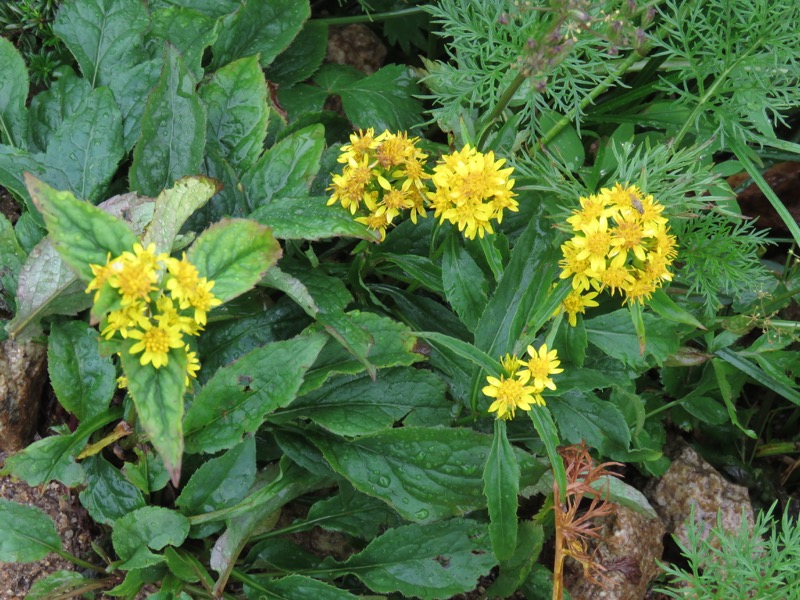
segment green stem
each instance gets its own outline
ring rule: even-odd
[[[556,136],[576,118],[578,114],[582,111],[598,97],[607,90],[642,57],[636,52],[631,52],[631,54],[622,61],[614,73],[610,74],[605,78],[582,100],[578,106],[572,109],[551,127],[539,140],[539,145],[544,146],[551,142]]]
[[[390,20],[405,17],[410,15],[423,14],[425,11],[421,6],[393,11],[389,11],[384,13],[359,15],[342,17],[318,18],[310,20],[312,22],[338,26],[356,23],[369,23]]]
[[[50,547],[52,552],[78,566],[100,573],[107,573],[106,569],[93,564],[80,558],[75,555],[61,549],[60,548]]]
[[[484,128],[476,145],[479,149],[482,148],[489,134],[491,124],[500,116],[522,84],[526,80],[526,76],[522,72],[518,72],[514,79],[505,90],[497,103],[487,117],[484,126]]]
[[[800,452],[800,445],[795,442],[779,442],[777,443],[764,444],[757,447],[755,451],[755,457],[761,458],[769,456],[774,456],[788,454],[794,454]]]

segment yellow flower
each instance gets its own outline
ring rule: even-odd
[[[165,262],[170,276],[166,282],[166,289],[170,291],[172,298],[184,307],[188,306],[188,302],[199,282],[199,274],[195,266],[186,260],[185,251],[180,260],[173,258],[167,258]]]
[[[607,204],[606,199],[603,195],[589,195],[591,196],[578,198],[582,209],[573,211],[573,215],[565,220],[572,226],[573,230],[577,232],[584,231],[587,226],[597,221],[607,221],[607,219],[612,213]]]
[[[557,351],[554,349],[548,352],[547,345],[545,344],[539,348],[538,352],[531,346],[526,347],[530,358],[525,364],[529,370],[534,386],[540,390],[547,388],[555,391],[556,387],[549,375],[561,373],[563,369],[559,368],[560,362],[557,357]]]
[[[209,281],[205,278],[200,278],[192,294],[188,299],[188,304],[194,309],[194,321],[201,325],[205,325],[207,321],[206,315],[212,308],[221,305],[222,301],[215,297],[211,290],[214,287],[215,281]]]
[[[150,293],[155,290],[158,279],[157,271],[158,263],[164,260],[166,255],[155,255],[155,244],[150,244],[146,250],[138,242],[134,247],[134,252],[124,252],[109,264],[110,274],[107,279],[108,283],[119,291],[122,298],[122,307],[126,306],[147,298]]]
[[[594,272],[602,272],[606,266],[606,260],[611,250],[611,233],[608,229],[608,222],[596,220],[586,226],[583,231],[583,235],[578,235],[572,238],[572,243],[578,251],[576,258],[578,260],[589,260],[590,270]]]
[[[588,292],[584,294],[574,289],[564,300],[556,313],[563,311],[567,313],[570,326],[576,326],[577,322],[577,314],[585,314],[585,309],[600,305],[593,299],[599,294],[596,292]]]
[[[612,235],[611,244],[613,248],[611,256],[621,253],[626,254],[630,251],[638,259],[642,261],[646,260],[646,250],[644,244],[645,232],[640,221],[634,218],[622,218],[617,221],[616,227],[613,231]]]
[[[100,290],[106,282],[114,273],[111,264],[111,255],[109,251],[107,254],[107,260],[105,265],[91,264],[90,269],[95,277],[90,281],[84,293],[89,293],[93,290],[96,290],[93,300],[95,303],[98,299],[100,294]]]
[[[376,149],[376,156],[378,164],[385,169],[389,170],[404,163],[406,159],[411,153],[413,149],[413,141],[408,140],[406,133],[402,132],[395,134],[386,131],[376,138],[379,143]]]
[[[588,259],[577,259],[579,251],[575,246],[572,240],[568,240],[561,248],[563,257],[559,264],[562,269],[560,276],[561,280],[572,276],[572,287],[577,291],[584,291],[590,289],[590,280],[588,276],[590,264]]]
[[[198,335],[201,329],[194,319],[180,314],[177,309],[174,300],[170,297],[166,295],[162,295],[157,301],[156,306],[156,311],[152,318],[160,325],[167,328],[177,328],[183,333],[190,335]],[[186,307],[189,306],[187,301]]]
[[[139,327],[143,327],[148,321],[146,314],[147,306],[142,302],[135,302],[118,310],[109,312],[106,321],[106,327],[101,331],[101,335],[108,340],[112,338],[116,332],[119,332],[123,338],[127,338],[130,330]]]
[[[530,373],[522,370],[516,377],[506,378],[503,374],[499,379],[491,376],[487,376],[487,385],[482,390],[485,395],[494,399],[487,412],[497,412],[497,419],[513,419],[517,409],[530,410],[532,404],[544,405],[544,401],[535,387],[524,385],[530,380]]]
[[[365,132],[359,129],[358,133],[354,133],[349,136],[350,143],[341,147],[341,154],[337,160],[342,163],[347,163],[351,157],[359,162],[370,150],[377,148],[379,142],[374,138],[374,128],[368,128]]]
[[[176,327],[166,327],[162,325],[154,325],[149,321],[140,329],[136,329],[129,332],[129,338],[140,340],[129,349],[131,354],[143,353],[140,359],[140,364],[144,366],[150,363],[157,369],[168,364],[168,353],[170,348],[183,348],[184,344],[180,330]]]
[[[505,356],[500,358],[500,362],[503,368],[509,376],[514,377],[519,370],[524,364],[516,355],[506,354]]]
[[[191,350],[190,346],[187,344],[185,348],[187,355],[187,371],[184,383],[187,388],[190,384],[190,378],[196,379],[197,373],[200,369],[200,364],[197,353]]]
[[[359,217],[354,220],[365,225],[370,229],[375,230],[379,232],[381,242],[385,237],[386,233],[386,229],[390,223],[385,207],[378,207],[375,211],[364,217]]]

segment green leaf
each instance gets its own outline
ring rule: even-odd
[[[593,394],[574,389],[549,402],[548,406],[558,424],[562,441],[575,444],[584,440],[590,446],[596,448],[603,456],[624,456],[630,445],[630,431],[624,418],[615,405],[599,398]]]
[[[475,330],[475,346],[493,356],[499,356],[512,351],[514,344],[526,329],[530,316],[551,296],[550,287],[556,273],[559,253],[551,245],[551,235],[545,228],[545,222],[539,210],[531,219],[530,223],[515,243],[510,259],[487,306]],[[528,335],[534,335],[536,331],[528,331]]]
[[[380,432],[348,442],[331,437],[316,437],[312,439],[334,470],[348,479],[353,486],[361,492],[378,498],[389,504],[404,518],[421,523],[429,523],[468,512],[484,506],[481,475],[491,443],[490,437],[467,429],[447,429],[416,427],[404,427]]]
[[[65,570],[61,570],[50,573],[32,584],[27,594],[25,595],[24,600],[49,600],[63,594],[74,591],[91,582],[92,581],[80,573],[73,571]]]
[[[163,57],[147,60],[141,59],[135,60],[131,66],[112,71],[108,85],[114,94],[119,106],[123,121],[123,133],[124,147],[126,152],[130,151],[139,139],[142,132],[142,117],[148,105],[143,99],[148,97],[153,87],[158,83],[163,67]]]
[[[217,35],[218,20],[191,8],[174,6],[152,11],[148,33],[149,40],[146,44],[153,43],[159,48],[167,42],[175,47],[180,53],[195,80],[198,81],[203,77],[204,73],[201,63],[205,49],[215,42]]]
[[[663,289],[660,289],[655,291],[647,304],[653,311],[672,322],[684,324],[703,330],[707,329],[701,322],[690,313],[679,306],[669,297]]]
[[[187,253],[187,258],[198,270],[200,276],[215,282],[211,292],[224,303],[254,287],[263,277],[267,270],[276,263],[281,254],[281,248],[268,228],[253,221],[238,219],[226,219],[215,224],[200,235]]]
[[[73,113],[65,117],[61,125],[54,133],[48,145],[44,160],[48,167],[47,180],[56,189],[69,189],[80,198],[95,204],[99,202],[124,155],[122,118],[112,93],[108,88],[102,87],[94,90]]]
[[[29,90],[29,79],[24,60],[13,44],[5,38],[0,38],[0,83],[0,141],[14,148],[27,149],[27,142],[26,133],[28,126],[28,114],[25,107]]]
[[[488,283],[485,276],[477,264],[460,242],[460,237],[451,235],[445,244],[444,253],[442,257],[442,279],[447,300],[470,331],[474,332],[487,303]]]
[[[169,545],[179,547],[187,537],[190,526],[187,518],[175,511],[155,506],[151,506],[135,510],[117,520],[112,532],[112,543],[117,554],[125,563],[119,567],[127,570],[149,566],[160,563],[163,558],[154,554],[149,550],[160,550]]]
[[[232,165],[223,158],[216,149],[207,146],[202,169],[203,173],[221,183],[222,189],[203,207],[194,213],[188,222],[187,228],[193,231],[200,231],[225,217],[244,217],[249,215],[250,211],[237,174]]]
[[[195,93],[195,83],[179,53],[170,45],[166,45],[165,58],[160,78],[148,97],[145,110],[141,120],[141,136],[135,147],[129,176],[131,189],[150,196],[155,196],[162,190],[172,186],[175,181],[184,176],[197,174],[200,170],[205,144],[206,119],[203,105]]]
[[[144,507],[145,503],[144,497],[137,487],[127,480],[117,468],[113,466],[100,455],[96,455],[89,458],[82,463],[85,471],[87,488],[80,492],[81,505],[87,510],[94,521],[104,524],[113,526],[116,521],[132,511]]]
[[[276,422],[299,417],[308,418],[330,431],[342,436],[359,436],[391,428],[394,424],[402,421],[404,425],[448,425],[450,420],[452,404],[445,396],[445,384],[431,372],[407,368],[380,370],[374,382],[367,374],[334,377],[323,387],[297,399],[288,407],[276,413],[270,420]]]
[[[232,447],[240,442],[244,434],[254,432],[262,423],[267,415],[276,409],[290,404],[295,398],[306,371],[315,360],[326,340],[326,335],[314,334],[280,342],[271,343],[250,352],[229,366],[219,369],[209,381],[197,394],[185,418],[186,443],[188,452],[211,452]]]
[[[318,70],[326,56],[328,41],[328,25],[315,21],[307,21],[290,46],[279,55],[266,70],[270,81],[282,86],[289,86],[307,80]]]
[[[90,83],[86,79],[78,77],[70,67],[62,66],[57,69],[58,77],[51,82],[50,88],[37,94],[31,101],[29,109],[29,140],[32,148],[41,152],[46,150],[53,135],[59,129],[66,118],[75,113],[89,95],[92,89]]]
[[[647,313],[642,315],[646,330],[646,346],[644,356],[640,351],[639,340],[627,309],[620,310],[584,321],[589,341],[607,354],[637,369],[646,369],[650,365],[647,356],[652,356],[659,365],[679,349],[680,338],[674,326]]]
[[[283,139],[268,150],[242,177],[242,182],[251,210],[267,205],[273,198],[306,196],[311,183],[319,170],[321,157],[325,142],[323,125],[315,124],[293,133]]]
[[[143,246],[147,247],[150,242],[155,243],[157,253],[166,252],[171,253],[174,241],[184,224],[194,211],[202,207],[220,188],[218,182],[206,177],[195,176],[183,178],[176,182],[174,186],[161,192],[155,200],[153,219],[146,231],[143,241]]]
[[[377,242],[380,236],[377,232],[356,221],[348,211],[340,206],[326,206],[326,197],[312,197],[306,196],[298,197],[282,196],[273,199],[267,204],[255,209],[248,217],[271,227],[276,238],[281,239],[294,239],[315,240],[338,237],[352,237]]]
[[[190,583],[203,581],[209,585],[213,584],[213,580],[206,570],[202,563],[192,554],[189,551],[178,549],[169,546],[165,548],[164,555],[167,565],[171,572],[183,581],[190,582]]]
[[[494,435],[490,452],[483,473],[484,488],[490,519],[489,534],[493,551],[498,560],[502,562],[509,560],[513,555],[517,545],[517,517],[520,470],[512,447],[507,438],[505,420],[494,420]]]
[[[249,56],[227,64],[217,71],[198,88],[198,95],[205,105],[207,112],[207,148],[215,150],[240,173],[245,172],[255,164],[261,154],[266,133],[269,110],[267,102],[267,87],[264,74],[258,63],[258,56]]]
[[[359,539],[370,540],[386,529],[400,524],[400,519],[387,505],[379,500],[358,492],[351,488],[346,482],[342,481],[339,485],[340,493],[332,497],[318,501],[310,509],[305,520],[309,529],[315,526],[331,531],[341,532]]]
[[[502,372],[502,368],[499,362],[484,352],[480,350],[474,345],[459,339],[444,334],[433,332],[417,332],[416,335],[436,345],[440,345],[472,363],[484,371],[491,374],[498,374]]]
[[[95,87],[108,84],[115,70],[128,65],[128,58],[141,43],[141,35],[148,26],[148,12],[141,2],[129,2],[118,0],[86,0],[65,3],[59,11],[53,27],[54,31],[76,58],[84,77]]]
[[[566,168],[571,171],[576,171],[583,166],[585,159],[585,154],[584,147],[579,135],[571,125],[567,125],[561,129],[559,133],[551,139],[547,145],[548,151],[555,155]],[[548,132],[563,117],[554,111],[543,110],[540,115],[539,127],[541,132]]]
[[[727,363],[755,380],[766,388],[774,391],[778,393],[795,404],[800,405],[800,391],[795,387],[788,385],[786,381],[777,379],[750,361],[741,353],[736,352],[728,348],[723,348],[716,351],[715,354]],[[720,387],[727,405],[732,400],[730,393],[726,394],[721,382]],[[712,361],[716,372],[719,361]],[[725,386],[730,389],[729,385]]]
[[[399,267],[405,272],[403,275],[397,274],[398,279],[412,283],[418,283],[427,289],[433,292],[440,293],[444,293],[442,270],[439,266],[427,257],[410,254],[380,253],[375,256],[376,263],[385,261],[393,264]],[[394,276],[394,272],[389,275]]]
[[[491,598],[505,598],[513,595],[516,590],[521,587],[540,555],[544,540],[544,534],[542,525],[530,521],[520,520],[517,535],[517,545],[513,555],[508,561],[501,563],[499,576],[487,591],[487,596]]]
[[[97,330],[79,321],[69,321],[53,324],[48,342],[48,369],[52,386],[60,404],[68,411],[74,414],[80,421],[102,413],[107,409],[116,388],[116,373],[111,358],[100,356]]]
[[[359,597],[346,591],[307,576],[297,574],[276,579],[254,578],[245,583],[245,590],[249,597],[279,598],[283,600],[307,600],[311,598],[318,600],[352,600]]]
[[[5,216],[0,215],[0,301],[13,302],[17,292],[18,276],[27,256],[25,252],[20,246],[13,226]]]
[[[412,524],[390,530],[374,540],[361,552],[340,563],[329,558],[323,564],[335,567],[335,573],[348,572],[362,580],[369,588],[378,593],[398,592],[405,597],[419,597],[425,600],[448,597],[475,589],[480,576],[487,574],[497,562],[491,552],[485,525],[471,520],[457,518],[430,525]]]
[[[262,67],[269,66],[279,54],[288,47],[310,15],[310,8],[308,0],[248,0],[235,12],[223,18],[218,39],[212,48],[213,54],[212,68],[216,69],[239,58],[259,54]]]
[[[185,348],[170,348],[167,356],[168,363],[159,368],[154,368],[152,364],[142,365],[140,361],[141,354],[133,355],[129,351],[135,340],[125,340],[120,356],[122,368],[128,382],[128,391],[133,399],[139,422],[149,437],[152,444],[161,456],[173,482],[177,487],[179,480],[184,445],[182,421],[184,412],[183,398],[185,390],[187,356]]]
[[[130,251],[138,238],[123,221],[98,208],[77,199],[68,191],[57,191],[41,181],[27,174],[25,178],[30,194],[40,211],[47,225],[54,246],[64,261],[83,279],[87,281],[93,278],[89,264],[106,264],[108,252],[113,256],[118,256],[124,251]]]
[[[249,436],[242,442],[218,457],[208,461],[195,471],[175,502],[183,514],[190,515],[205,513],[234,505],[244,498],[254,482],[256,473],[256,454],[255,437]]]
[[[159,456],[148,447],[143,449],[135,448],[134,451],[139,459],[135,463],[125,462],[122,471],[126,478],[145,494],[149,494],[163,489],[169,481],[169,475],[164,466],[163,461]]]
[[[54,550],[60,550],[62,543],[52,519],[39,508],[21,505],[0,497],[0,529],[4,532],[0,539],[0,561],[11,563],[25,563],[32,562],[42,559]]]
[[[609,476],[605,476],[598,479],[596,484],[592,487],[602,492],[601,496],[611,502],[624,506],[641,514],[651,519],[659,519],[658,515],[653,508],[647,499],[640,491],[616,477]]]
[[[43,178],[47,172],[43,155],[33,155],[27,151],[0,144],[0,186],[3,187],[23,204],[27,210],[33,214],[33,219],[38,226],[42,224],[41,218],[32,202],[24,181],[24,173],[30,173]]]
[[[74,457],[81,451],[92,434],[106,425],[121,418],[123,412],[118,408],[112,408],[107,411],[82,422],[73,434],[67,435],[55,435],[34,442],[20,452],[6,458],[0,474],[11,474],[23,480],[31,486],[37,486],[53,480],[59,481],[70,488],[84,483],[85,476],[82,466],[74,461]]]
[[[528,413],[536,431],[545,446],[549,461],[553,470],[554,478],[559,488],[562,499],[566,493],[567,485],[566,475],[562,458],[556,449],[561,443],[555,423],[554,423],[550,412],[547,408],[535,406]]]
[[[345,113],[356,128],[374,127],[378,131],[386,129],[393,131],[410,129],[422,122],[422,104],[416,98],[421,92],[412,69],[404,65],[388,65],[369,76],[352,82],[345,87],[328,91],[340,96]]]

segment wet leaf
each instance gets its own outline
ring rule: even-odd
[[[0,529],[4,532],[0,539],[0,561],[12,563],[16,562],[23,563],[33,562],[42,559],[55,549],[60,550],[62,543],[52,519],[40,509],[35,507],[24,506],[0,497]]]
[[[119,470],[98,454],[87,459],[82,463],[85,471],[87,487],[80,494],[81,505],[86,508],[90,515],[96,522],[112,526],[116,521],[132,511],[145,506],[145,500],[138,488],[125,478]]]
[[[29,79],[24,60],[13,44],[5,38],[0,38],[0,93],[0,142],[16,148],[27,149],[27,142],[28,114],[25,108],[29,89]]]

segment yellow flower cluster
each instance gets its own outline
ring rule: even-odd
[[[367,212],[355,219],[371,229],[379,231],[383,240],[387,227],[405,210],[409,210],[412,222],[416,223],[419,216],[426,217],[428,207],[433,209],[435,218],[452,223],[470,239],[493,233],[492,221],[502,222],[503,210],[519,210],[513,190],[514,180],[509,178],[514,168],[501,168],[506,159],[495,160],[494,152],[482,153],[467,144],[462,150],[442,157],[430,174],[425,169],[426,154],[416,147],[417,138],[409,139],[406,133],[391,133],[387,130],[375,137],[373,128],[350,135],[350,144],[343,145],[338,162],[346,164],[341,175],[334,175],[329,189],[332,193],[327,205],[339,203],[354,215]],[[435,189],[431,192],[425,183],[431,180]]]
[[[671,281],[672,275],[669,269],[677,255],[675,236],[669,234],[668,221],[662,214],[664,206],[634,186],[624,186],[618,183],[612,189],[604,188],[597,194],[580,198],[580,206],[567,221],[572,227],[574,236],[561,246],[563,258],[560,262],[562,279],[572,278],[573,293],[567,297],[562,307],[569,315],[570,323],[574,325],[577,313],[583,313],[586,307],[597,305],[593,300],[597,293],[581,294],[592,288],[598,292],[608,288],[613,296],[618,290],[624,297],[623,302],[643,303],[666,281]]]
[[[103,319],[101,333],[107,340],[117,337],[136,340],[129,350],[133,355],[141,353],[140,365],[150,364],[157,369],[168,364],[168,354],[171,348],[184,348],[188,358],[186,382],[195,377],[200,367],[197,355],[184,340],[184,335],[197,336],[207,321],[207,312],[222,302],[211,293],[214,283],[200,276],[196,268],[183,256],[180,260],[156,253],[154,243],[145,249],[137,242],[131,252],[127,251],[116,257],[109,256],[105,265],[90,264],[94,278],[88,284],[86,293],[95,291],[94,302],[109,291],[113,297],[112,308]]]
[[[538,351],[531,346],[527,347],[528,359],[524,360],[514,355],[507,355],[500,360],[505,373],[498,378],[487,375],[487,385],[482,390],[485,395],[495,399],[488,409],[489,412],[497,412],[497,419],[513,419],[517,409],[530,410],[533,405],[545,406],[545,402],[541,395],[545,389],[555,390],[556,386],[550,376],[563,372],[555,349],[549,351],[546,344],[540,347]]]

